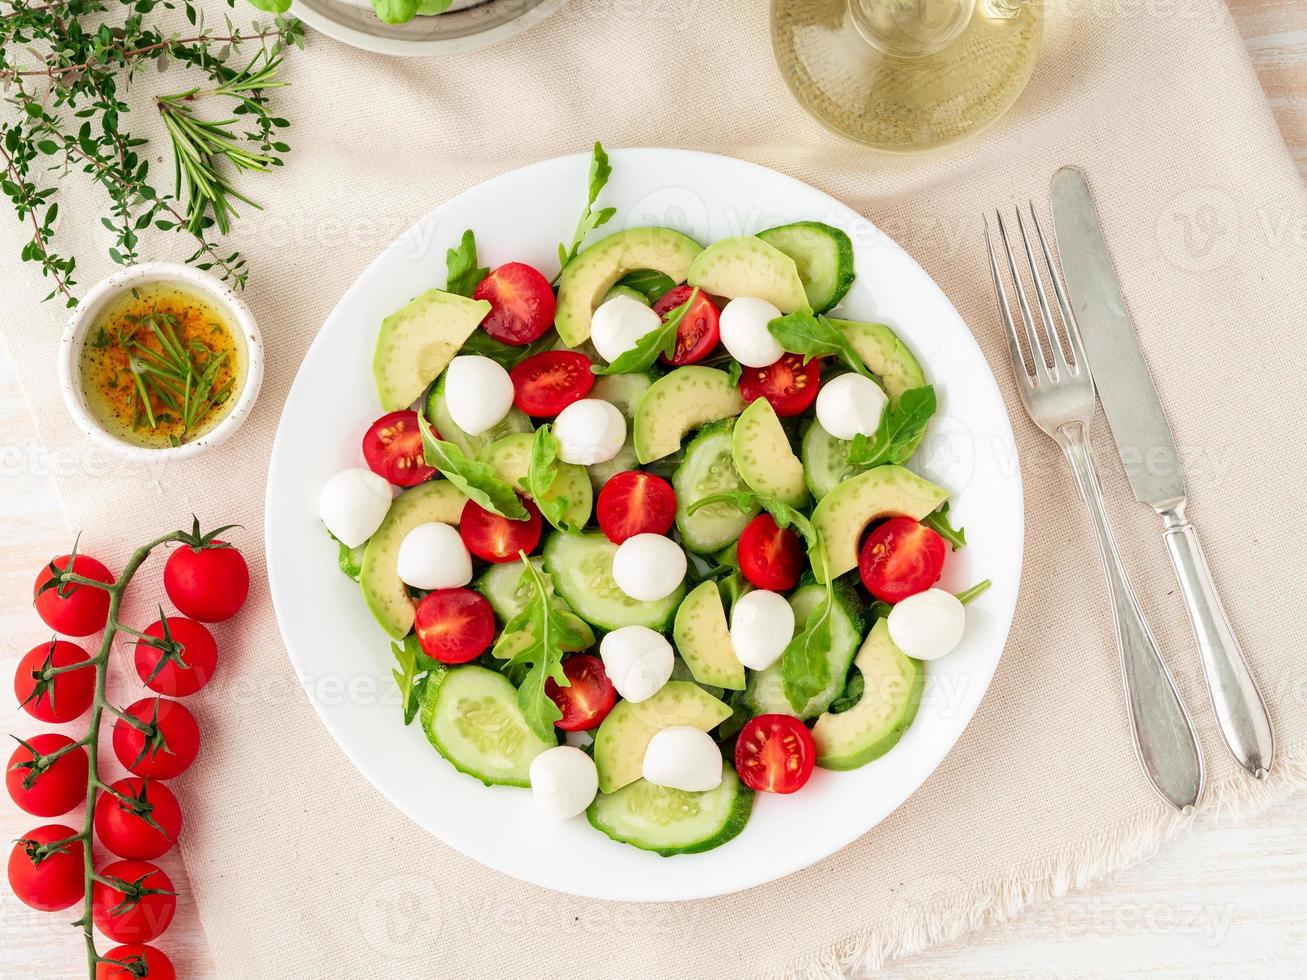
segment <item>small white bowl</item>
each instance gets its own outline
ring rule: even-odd
[[[61,339],[59,358],[59,381],[65,403],[77,426],[96,444],[118,455],[139,459],[180,460],[193,457],[225,441],[243,422],[254,406],[263,378],[263,347],[260,333],[252,313],[232,289],[211,274],[187,265],[165,262],[148,262],[128,267],[100,281],[79,302],[72,312]],[[214,428],[193,440],[174,447],[149,447],[126,442],[105,428],[88,409],[81,382],[81,355],[88,332],[104,309],[132,288],[154,282],[177,283],[196,290],[225,312],[242,334],[244,346],[244,368],[236,403]]]

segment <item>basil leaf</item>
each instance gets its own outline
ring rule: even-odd
[[[557,530],[570,532],[580,530],[564,520],[570,501],[566,496],[547,497],[558,476],[560,443],[552,433],[550,425],[546,423],[537,429],[532,444],[527,474],[520,482],[523,488],[534,500],[543,517]]]
[[[445,291],[468,297],[471,297],[476,287],[489,273],[489,268],[477,266],[477,255],[474,234],[470,229],[464,232],[458,247],[449,249],[446,255],[447,277]]]
[[[699,295],[699,289],[695,287],[685,302],[666,313],[661,324],[638,340],[635,347],[625,352],[603,369],[592,368],[596,374],[603,375],[644,372],[651,368],[661,353],[670,359],[675,354],[677,328]]]
[[[595,210],[594,205],[612,172],[608,157],[600,142],[596,141],[593,149],[588,181],[588,194],[586,207],[577,225],[570,248],[560,243],[559,248],[560,272],[578,254],[585,239],[590,232],[608,222],[616,214],[616,209],[611,207]]]
[[[954,528],[951,524],[949,518],[949,503],[946,501],[935,511],[928,515],[923,519],[922,523],[934,530],[951,545],[951,550],[956,551],[966,545],[965,529],[960,527]]]
[[[412,19],[417,13],[421,5],[421,0],[371,0],[372,6],[378,18],[388,24],[395,24],[404,23]]]
[[[780,346],[786,351],[804,356],[806,361],[814,357],[835,356],[851,370],[880,383],[868,369],[843,332],[824,316],[816,316],[805,311],[797,311],[768,322],[768,330]]]
[[[485,509],[511,520],[527,520],[529,515],[513,487],[499,478],[491,465],[469,458],[455,445],[438,439],[424,415],[419,413],[418,417],[424,452],[424,459],[427,464],[435,467],[464,494]]]
[[[900,464],[906,461],[936,410],[936,398],[933,386],[927,385],[903,392],[896,403],[886,407],[876,431],[870,439],[860,433],[855,436],[847,453],[850,464],[865,468],[886,464]]]
[[[446,11],[452,5],[452,0],[421,0],[417,14],[426,16],[437,15]]]

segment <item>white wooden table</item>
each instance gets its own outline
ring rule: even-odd
[[[1050,976],[1249,977],[1307,976],[1307,796],[1301,796],[1237,827],[1201,822],[1195,831],[1165,846],[1154,859],[1081,892],[1030,909],[1022,916],[895,964],[886,974],[899,977],[1042,978]],[[0,352],[0,625],[3,647],[0,672],[6,690],[18,659],[39,637],[30,604],[31,584],[40,561],[65,550],[71,538],[51,482],[51,471],[62,463],[40,447],[9,358]],[[1307,176],[1307,0],[1228,0],[1299,169]],[[67,924],[76,914],[45,915],[30,911],[0,886],[0,978],[84,978],[81,941]],[[184,978],[216,975],[180,864],[171,854],[162,862],[181,893],[177,918],[160,942]],[[6,802],[0,806],[0,840],[14,840],[37,821]],[[13,711],[6,701],[0,722],[9,722]]]

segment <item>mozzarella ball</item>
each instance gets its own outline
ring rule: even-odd
[[[674,726],[655,732],[646,749],[642,766],[642,777],[651,784],[691,792],[702,792],[716,788],[722,780],[723,762],[720,748],[708,734],[692,726]]]
[[[674,654],[671,644],[658,632],[639,624],[619,628],[605,635],[600,645],[600,655],[607,675],[619,695],[631,702],[644,701],[658,692],[671,677],[674,663]]]
[[[458,531],[448,524],[434,522],[418,525],[407,533],[401,543],[397,557],[397,569],[400,579],[411,587],[424,590],[455,588],[468,584],[472,576],[471,557]]]
[[[565,820],[583,813],[597,795],[598,779],[596,767],[590,756],[580,749],[572,746],[560,745],[546,750],[535,757],[529,768],[529,779],[535,805],[548,819]]]
[[[737,659],[746,667],[756,670],[765,669],[776,662],[794,634],[795,622],[794,612],[788,601],[778,593],[766,590],[755,590],[744,595],[735,603],[732,612],[730,630],[731,640]]]
[[[444,388],[447,411],[456,425],[468,435],[479,435],[492,428],[504,419],[512,407],[514,398],[514,388],[508,372],[499,364],[490,358],[478,355],[461,355],[453,358],[446,370]]]
[[[593,744],[595,740],[592,732],[588,731],[565,731],[563,737],[563,741],[565,745],[583,749]]]
[[[604,302],[594,311],[591,322],[591,341],[600,356],[611,363],[624,353],[634,348],[639,339],[657,328],[662,318],[649,307],[630,296],[618,295]]]
[[[622,449],[626,436],[626,419],[613,404],[600,399],[586,398],[577,401],[564,408],[554,421],[553,433],[560,443],[560,457],[564,462],[582,465],[590,465],[610,461]]]
[[[657,601],[673,593],[684,579],[687,569],[687,558],[681,547],[673,540],[663,535],[651,533],[635,534],[621,543],[613,557],[612,575],[621,590],[631,598],[644,601]]]
[[[738,297],[729,301],[721,311],[719,320],[721,341],[731,355],[743,365],[756,368],[766,367],[780,359],[785,352],[768,330],[768,322],[781,316],[780,310],[766,300],[750,297]]]
[[[349,548],[361,546],[379,527],[389,508],[393,496],[391,485],[383,478],[365,468],[347,468],[333,475],[322,487],[319,497],[319,514],[328,531]]]
[[[831,379],[821,387],[816,400],[816,417],[823,429],[837,439],[852,440],[857,433],[868,437],[875,433],[888,401],[885,392],[871,379],[857,373],[847,373]]]
[[[903,599],[893,606],[887,620],[887,628],[893,642],[908,656],[920,660],[932,660],[944,657],[953,651],[961,640],[965,627],[965,611],[963,605],[953,594],[936,587]]]

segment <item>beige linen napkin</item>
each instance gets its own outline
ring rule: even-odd
[[[197,700],[206,739],[200,763],[180,784],[189,820],[182,849],[220,972],[231,977],[723,977],[789,971],[828,975],[861,971],[1142,858],[1181,823],[1152,796],[1133,757],[1102,579],[1080,506],[1054,446],[1031,426],[1016,400],[981,251],[981,211],[1045,197],[1053,169],[1072,161],[1091,174],[1115,259],[1189,471],[1194,517],[1279,729],[1279,760],[1265,788],[1239,774],[1220,743],[1155,517],[1133,502],[1114,454],[1102,454],[1107,498],[1144,604],[1200,727],[1210,775],[1204,807],[1250,811],[1303,780],[1307,554],[1296,542],[1307,394],[1295,356],[1307,301],[1304,195],[1224,6],[1087,5],[1051,14],[1039,71],[1011,114],[982,138],[925,158],[885,158],[831,136],[796,108],[771,62],[765,4],[743,0],[633,4],[577,1],[522,38],[486,52],[437,60],[392,60],[351,50],[318,35],[286,62],[291,88],[277,95],[294,147],[285,170],[241,182],[268,210],[242,219],[235,236],[252,261],[249,299],[268,341],[268,371],[259,408],[234,441],[198,460],[150,472],[131,471],[86,448],[58,403],[54,358],[63,312],[37,303],[43,285],[14,261],[23,229],[9,222],[0,229],[8,290],[4,330],[49,447],[73,447],[76,463],[61,481],[71,520],[101,552],[113,553],[198,514],[208,522],[242,521],[256,584],[239,628],[227,628],[220,675]],[[485,869],[426,835],[384,801],[345,759],[318,722],[283,652],[261,573],[261,515],[266,464],[280,407],[306,347],[346,285],[403,228],[451,194],[512,166],[586,148],[596,136],[611,146],[670,145],[728,153],[799,176],[859,209],[916,256],[963,312],[1008,397],[1027,489],[1026,559],[1016,622],[992,687],[962,740],[918,793],[874,831],[816,867],[746,893],[682,905],[626,906],[555,895]],[[87,285],[102,271],[98,210],[70,194],[59,235],[78,246]],[[152,257],[179,258],[183,243],[169,236],[149,243]]]

